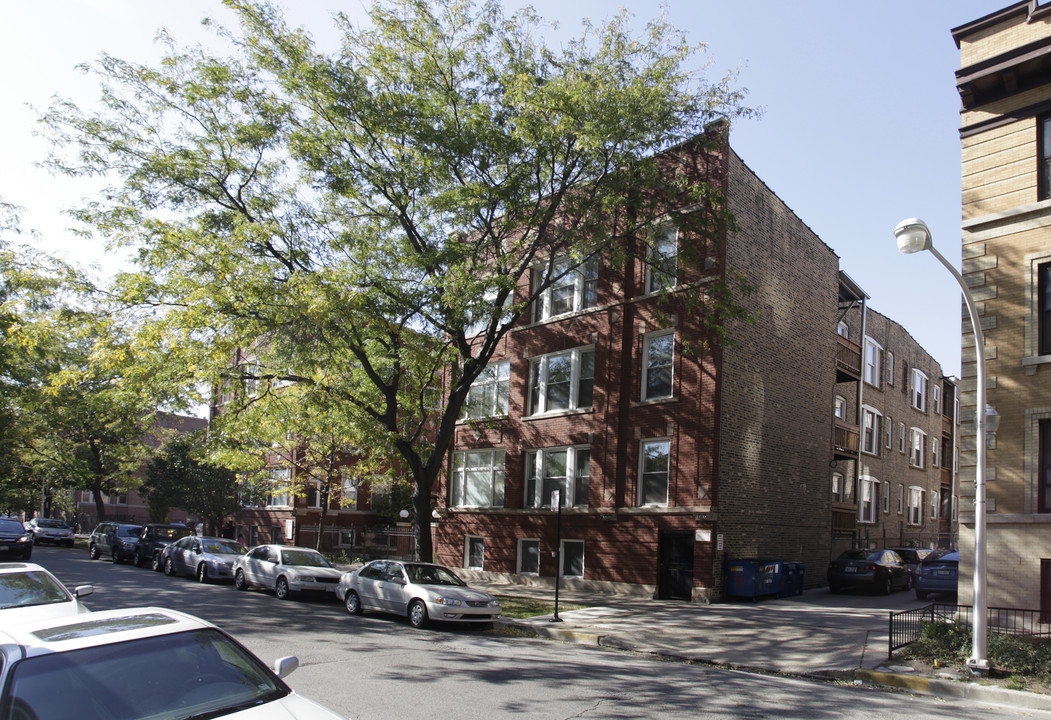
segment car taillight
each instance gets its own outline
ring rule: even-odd
[[[872,563],[868,563],[863,566],[862,570],[866,572],[871,572],[877,570],[877,565]]]

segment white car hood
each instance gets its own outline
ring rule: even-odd
[[[284,698],[223,717],[242,718],[246,720],[347,720],[344,716],[339,715],[321,705],[296,694],[292,693]]]
[[[446,597],[453,598],[465,601],[490,601],[496,598],[486,592],[463,587],[448,585],[434,585],[428,584],[421,586],[434,593]]]

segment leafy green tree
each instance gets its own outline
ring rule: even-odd
[[[146,467],[145,478],[140,490],[149,500],[151,521],[165,521],[171,508],[177,507],[205,520],[208,533],[218,535],[225,518],[236,513],[241,508],[236,474],[230,469],[216,466],[206,461],[207,438],[204,432],[179,434],[164,444],[160,452],[153,457]]]
[[[716,182],[680,157],[721,147],[722,134],[709,125],[748,113],[730,75],[709,82],[700,63],[702,51],[661,18],[635,34],[625,13],[602,25],[584,24],[580,37],[554,48],[543,43],[541,20],[528,8],[507,16],[497,2],[403,0],[373,4],[370,27],[358,28],[342,14],[334,19],[343,37],[339,53],[323,54],[304,30],[291,30],[271,4],[227,0],[240,17],[240,31],[219,30],[230,51],[224,58],[168,41],[169,54],[156,68],[104,55],[93,68],[103,86],[102,105],[89,113],[60,101],[43,118],[57,146],[50,166],[68,174],[101,174],[119,181],[78,216],[114,243],[137,248],[139,269],[122,277],[113,292],[154,314],[142,344],[157,349],[156,368],[178,368],[197,382],[270,388],[306,384],[321,398],[328,422],[353,431],[357,449],[402,467],[414,486],[413,508],[420,557],[431,557],[430,500],[470,389],[504,336],[539,294],[593,257],[615,266],[646,253],[645,238],[657,222],[674,222],[692,242],[681,244],[679,265],[697,264],[734,227]],[[712,318],[713,336],[737,312],[730,283],[718,280],[675,290],[697,312]],[[254,348],[252,363],[231,362],[239,348]],[[228,411],[251,396],[231,394]]]

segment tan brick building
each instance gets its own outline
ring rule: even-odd
[[[987,572],[989,605],[1035,609],[1051,614],[1051,171],[1051,6],[1021,1],[951,31],[962,55],[956,81],[961,97],[963,275],[977,303],[985,338],[988,401],[1001,415],[999,430],[987,443]],[[971,496],[970,513],[966,502],[961,504],[961,604],[972,600],[975,438],[972,424],[965,422],[961,462],[962,494]],[[962,418],[974,418],[976,371],[973,334],[964,312]]]

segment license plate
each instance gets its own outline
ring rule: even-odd
[[[951,571],[947,570],[937,570],[936,573],[939,576],[949,576],[952,574]]]
[[[848,566],[844,568],[844,572],[849,573],[855,573],[857,572],[857,568],[852,566]]]

